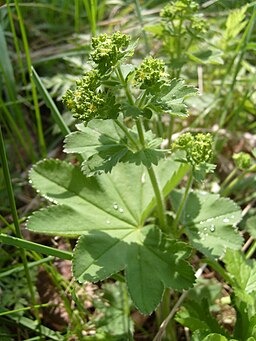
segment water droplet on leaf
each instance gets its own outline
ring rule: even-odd
[[[119,212],[122,213],[124,212],[124,209],[123,208],[119,208]]]
[[[224,218],[223,221],[224,223],[228,223],[229,221],[229,219],[228,218]]]
[[[113,207],[116,211],[118,209],[118,205],[115,203],[114,202]]]
[[[215,226],[213,225],[210,226],[210,231],[213,232],[215,231]]]

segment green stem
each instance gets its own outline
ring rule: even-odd
[[[161,230],[166,233],[167,231],[167,225],[166,221],[165,212],[164,200],[154,171],[153,167],[149,168],[147,168],[147,169],[150,179],[154,192],[155,195],[158,214],[159,221]],[[116,72],[118,77],[120,80],[125,90],[127,97],[128,100],[131,105],[134,105],[134,101],[131,94],[128,86],[124,79],[123,75],[121,71],[120,67],[118,67]],[[136,125],[138,133],[142,147],[145,147],[145,142],[143,129],[142,124],[140,119],[136,119]],[[131,135],[118,120],[114,120],[125,133],[130,140],[136,147],[137,150],[141,150],[140,149],[136,142]]]
[[[144,24],[142,15],[141,10],[140,4],[138,0],[135,0],[135,5],[137,14],[141,27],[144,40],[147,54],[151,51],[149,42],[148,37],[144,29]]]
[[[170,121],[168,127],[168,133],[167,131],[168,137],[167,135],[168,141],[168,148],[170,149],[172,142],[172,138],[171,140],[172,136],[174,123],[174,119],[173,116],[170,116]]]
[[[226,177],[221,186],[221,192],[231,180],[235,175],[237,171],[237,170],[235,167],[230,174]]]
[[[193,175],[192,171],[191,171],[187,182],[185,191],[181,202],[178,208],[175,219],[172,225],[173,233],[176,234],[177,229],[180,219],[182,213],[185,206],[190,189],[192,185],[193,179]]]
[[[164,200],[158,184],[156,176],[154,171],[153,166],[151,168],[147,168],[147,169],[151,182],[154,191],[157,207],[158,215],[160,226],[160,227],[165,234],[167,231],[167,226],[165,212]]]
[[[254,240],[251,246],[248,251],[247,251],[245,256],[247,260],[248,259],[251,258],[251,257],[254,253],[256,250],[256,240]]]
[[[140,141],[143,148],[145,147],[145,142],[143,129],[142,124],[140,119],[139,117],[136,121],[136,125]]]
[[[126,333],[129,334],[130,328],[130,321],[129,317],[130,313],[128,297],[127,287],[126,283],[120,282],[121,292],[122,303],[123,315],[123,326]]]
[[[116,68],[116,73],[124,89],[128,100],[130,105],[134,105],[134,101],[131,94],[128,86],[123,76],[120,66],[118,66],[117,70]]]
[[[233,187],[237,185],[237,183],[243,179],[246,174],[255,172],[256,170],[256,164],[254,164],[247,170],[246,170],[243,172],[232,181],[225,189],[221,192],[222,196],[226,196],[229,195]]]
[[[125,125],[123,125],[118,119],[114,119],[115,123],[119,126],[133,145],[137,151],[138,149],[139,151],[139,148],[136,141],[133,137],[129,132]]]
[[[162,301],[156,313],[158,325],[160,329],[163,322],[168,317],[170,313],[171,301],[171,294],[170,289],[166,289],[164,293]],[[175,323],[176,322],[171,319],[170,319],[164,330],[164,339],[170,341],[168,340],[173,341],[177,340],[176,332]]]
[[[17,237],[22,239],[22,234],[20,228],[18,216],[16,206],[11,179],[8,164],[2,133],[1,126],[0,124],[0,155],[5,181],[11,209],[16,235]],[[20,251],[23,264],[26,277],[29,290],[31,297],[32,304],[35,306],[36,302],[34,290],[32,281],[28,267],[28,264],[26,256],[24,249],[21,248]],[[37,310],[35,310],[35,314],[38,322],[38,324],[40,320],[39,315]]]

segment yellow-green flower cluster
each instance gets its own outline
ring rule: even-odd
[[[138,85],[142,88],[149,88],[153,86],[162,79],[162,78],[166,76],[165,69],[165,65],[163,61],[159,59],[156,59],[151,56],[145,58],[138,68],[136,69],[135,76],[134,75],[136,85]]]
[[[208,133],[206,134],[200,133],[193,135],[190,133],[184,133],[177,138],[173,145],[174,150],[178,149],[185,150],[186,154],[187,161],[194,166],[198,165],[202,163],[207,163],[211,160],[213,152],[212,151],[212,136]]]
[[[163,8],[160,13],[160,16],[169,20],[173,20],[179,18],[185,18],[198,10],[198,5],[195,1],[191,0],[179,0],[177,1],[172,1]]]
[[[106,119],[110,113],[112,108],[112,115],[118,111],[117,105],[115,103],[115,98],[113,94],[108,91],[103,91],[99,89],[100,83],[100,76],[98,70],[94,69],[86,73],[84,77],[76,82],[76,89],[72,91],[73,90],[68,90],[63,97],[64,102],[68,108],[72,112],[74,117],[84,121],[88,121],[94,118],[99,118]],[[112,107],[110,109],[108,103],[112,103]]]
[[[93,60],[98,66],[99,70],[103,73],[107,71],[112,67],[116,65],[118,61],[128,54],[129,56],[129,52],[127,51],[131,38],[129,35],[124,34],[120,32],[116,32],[111,35],[106,34],[102,34],[97,37],[92,38],[92,51],[90,55],[91,60]]]
[[[200,33],[204,33],[208,31],[209,26],[206,20],[203,18],[199,16],[193,16],[191,19],[191,29],[195,34]]]
[[[237,168],[241,170],[244,170],[249,168],[251,164],[251,159],[250,154],[243,152],[239,152],[241,153],[236,153],[233,155],[233,159]]]

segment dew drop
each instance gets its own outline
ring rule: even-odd
[[[113,207],[116,211],[118,209],[118,205],[115,203],[114,202]]]
[[[119,208],[119,212],[122,213],[124,212],[124,209],[123,208]]]
[[[141,179],[141,183],[144,184],[145,182],[145,178],[146,174],[144,173],[143,172]]]
[[[215,231],[215,226],[213,225],[210,226],[210,231],[213,232]]]
[[[203,237],[200,239],[203,241],[206,239]]]
[[[228,218],[224,218],[223,221],[224,223],[228,223],[229,221],[229,219]]]
[[[236,217],[233,215],[230,217],[233,219]]]
[[[110,221],[108,220],[105,222],[108,224],[110,224]]]
[[[207,228],[205,226],[204,231],[207,231]]]

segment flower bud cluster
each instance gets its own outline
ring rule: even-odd
[[[212,136],[208,133],[206,134],[200,133],[193,135],[190,133],[184,133],[177,138],[173,145],[173,150],[180,149],[186,152],[187,161],[194,166],[198,165],[202,163],[207,163],[211,160],[212,156]]]
[[[195,34],[202,33],[206,33],[209,27],[209,25],[207,21],[203,18],[199,16],[193,16],[191,19],[191,29],[194,33]]]
[[[143,89],[152,87],[164,77],[166,76],[165,69],[165,65],[163,61],[164,60],[156,59],[151,56],[147,56],[136,70],[135,75],[135,84],[141,86],[139,87]]]
[[[160,13],[160,16],[171,21],[175,19],[181,18],[185,18],[189,16],[193,13],[197,11],[199,6],[198,5],[195,1],[191,0],[180,0],[176,1],[172,1],[163,8]]]
[[[108,118],[109,111],[108,113],[109,108],[105,103],[113,103],[112,110],[115,106],[115,100],[114,95],[107,91],[101,90],[99,88],[101,84],[100,79],[100,75],[97,69],[93,69],[85,74],[84,77],[76,82],[76,89],[73,91],[69,89],[63,97],[63,100],[66,105],[72,112],[74,117],[84,121],[88,121],[94,118]]]
[[[251,159],[250,154],[244,152],[241,152],[233,154],[233,159],[237,168],[241,170],[243,170],[248,169],[251,165]]]
[[[64,102],[68,108],[72,112],[74,117],[84,121],[88,121],[94,118],[102,118],[100,119],[115,118],[118,116],[120,105],[116,101],[115,96],[110,88],[107,88],[102,85],[104,80],[109,77],[110,73],[108,73],[123,57],[132,54],[132,49],[127,50],[131,39],[131,37],[120,32],[116,32],[112,35],[102,34],[97,37],[92,38],[92,51],[89,58],[96,64],[95,68],[85,74],[82,79],[76,81],[76,90],[68,90],[63,97]]]
[[[103,73],[110,69],[111,67],[115,66],[120,59],[127,54],[126,48],[128,48],[131,38],[129,35],[124,34],[120,32],[116,32],[111,35],[106,34],[102,34],[97,37],[92,37],[92,51],[90,55],[91,60],[93,60],[98,66],[99,70]]]

